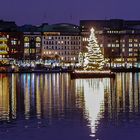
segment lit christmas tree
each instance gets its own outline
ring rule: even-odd
[[[83,66],[84,58],[83,54],[80,52],[78,57],[79,65],[82,66]]]
[[[84,70],[88,71],[92,71],[96,70],[99,71],[97,70],[101,71],[102,70],[105,63],[104,58],[104,57],[98,44],[97,39],[95,36],[94,30],[92,27],[90,37],[89,36],[89,41],[87,49],[88,49],[88,53],[85,55],[84,64]]]

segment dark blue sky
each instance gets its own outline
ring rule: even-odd
[[[139,20],[140,18],[140,7],[139,9],[140,4],[140,0],[2,0],[1,3],[0,14],[0,18],[6,20],[14,20],[19,25],[26,24],[24,23],[31,24],[35,24],[39,25],[41,23],[46,22],[50,23],[67,22],[71,23],[78,24],[80,19],[104,19],[117,18],[130,19],[134,19]]]

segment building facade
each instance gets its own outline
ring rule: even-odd
[[[41,58],[41,52],[42,40],[41,31],[39,31],[39,28],[31,25],[27,25],[20,27],[20,31],[23,32],[23,49],[24,47],[23,59],[28,61],[37,60]]]
[[[9,58],[13,59],[19,61],[17,60],[22,60],[23,58],[23,54],[24,50],[23,45],[23,34],[24,33],[20,32],[16,31],[18,32],[7,32],[8,40],[7,45],[8,43],[9,51]]]
[[[55,60],[60,62],[70,63],[74,63],[78,62],[78,57],[79,53],[81,50],[81,37],[79,27],[75,25],[69,24],[57,24],[53,25],[44,25],[44,27],[42,29],[43,34],[42,39],[42,55],[41,53],[42,59]]]
[[[9,37],[5,34],[6,33],[0,32],[0,64],[3,65],[1,64],[5,64],[9,63],[8,59],[9,57],[9,53],[8,55],[9,51],[8,42],[7,44],[8,40],[7,38]]]
[[[1,61],[0,63],[4,64],[8,64],[13,60],[21,60],[23,57],[23,43],[22,38],[23,40],[23,33],[18,31],[18,28],[16,24],[14,23],[16,22],[12,22],[2,21],[1,19],[0,24],[0,61]]]
[[[106,59],[108,59],[108,63],[113,67],[128,67],[139,66],[140,54],[139,55],[140,49],[140,21],[128,21],[122,20],[115,19],[111,20],[81,20],[80,22],[82,38],[82,48],[83,52],[86,51],[86,47],[88,42],[88,38],[90,33],[90,29],[93,27],[94,28],[96,32],[96,36],[98,40],[98,42]]]

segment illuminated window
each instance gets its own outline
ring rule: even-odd
[[[125,44],[122,44],[122,47],[125,47]]]
[[[24,47],[29,47],[29,43],[24,43]]]
[[[129,53],[129,56],[132,56],[132,53]]]
[[[125,52],[125,49],[123,47],[122,52]]]
[[[121,40],[119,41],[121,42],[125,42],[125,40],[123,39]]]
[[[134,39],[134,42],[138,42],[138,39]]]
[[[116,44],[116,47],[119,47],[119,44]]]
[[[139,49],[134,49],[135,52],[139,51],[137,50]]]
[[[138,47],[138,43],[137,45],[135,42],[134,47]]]
[[[36,42],[41,42],[41,38],[40,37],[36,37]]]
[[[16,45],[17,43],[17,41],[15,40],[11,40],[11,45]]]
[[[112,44],[112,47],[115,47],[115,44]]]
[[[35,53],[35,49],[30,49],[30,53]]]
[[[134,40],[130,39],[129,38],[129,42],[132,42]]]
[[[108,44],[108,47],[111,47],[111,44]]]
[[[132,48],[129,48],[129,52],[132,52]]]
[[[100,47],[103,47],[103,44],[100,44]]]
[[[25,49],[24,52],[26,54],[30,53],[29,52],[29,49]]]
[[[132,47],[134,45],[130,44],[129,43],[129,47]]]
[[[29,42],[29,37],[25,37],[24,40],[24,42]]]
[[[136,53],[134,53],[134,56],[138,56],[138,54]]]
[[[40,47],[42,45],[40,43],[36,43],[36,47]]]

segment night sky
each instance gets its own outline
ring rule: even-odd
[[[79,20],[82,19],[108,19],[113,18],[128,19],[132,19],[139,20],[140,18],[140,7],[139,9],[140,4],[140,0],[2,0],[1,3],[0,14],[0,18],[4,20],[10,20],[15,21],[18,25],[29,24],[39,25],[39,24],[47,22],[50,24],[55,23],[66,22],[70,23],[79,24]]]

